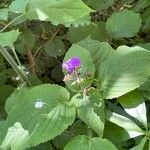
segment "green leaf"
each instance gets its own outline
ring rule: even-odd
[[[27,4],[28,4],[29,0],[15,0],[10,4],[9,9],[9,11],[16,13],[21,13],[25,12]]]
[[[17,94],[15,99],[15,95],[12,95],[12,98],[10,97],[6,105],[6,109],[8,113],[8,124],[11,125],[15,123],[13,122],[20,122],[22,125],[24,129],[28,130],[29,134],[29,138],[27,140],[25,144],[28,147],[34,146],[52,139],[63,132],[70,125],[74,122],[75,116],[75,109],[69,102],[70,95],[68,91],[64,88],[60,86],[56,85],[47,84],[43,84],[43,85],[36,86],[32,88],[28,91],[23,92],[25,93],[20,93],[20,95]]]
[[[93,61],[89,52],[84,48],[76,44],[73,44],[72,46],[66,54],[64,60],[65,61],[69,60],[71,58],[75,57],[79,57],[81,60],[81,67],[79,71],[80,73],[81,80],[81,84],[85,87],[89,87],[91,84],[93,80],[95,73],[95,67]],[[80,90],[80,86],[76,80],[72,80],[74,81],[66,81],[67,86],[72,90],[74,91],[78,91]],[[87,77],[87,74],[90,74],[90,77]],[[65,74],[66,76],[66,73]]]
[[[21,150],[25,148],[22,146],[25,142],[27,139],[29,135],[29,132],[23,128],[21,124],[18,122],[16,122],[13,127],[11,127],[9,128],[4,140],[2,143],[2,145],[0,147],[2,150],[12,149],[10,150]]]
[[[26,29],[25,31],[22,32],[22,34],[21,34],[21,40],[22,40],[22,43],[21,44],[25,45],[26,50],[27,49],[27,47],[29,47],[29,48],[33,48],[35,44],[35,37],[34,34],[31,31]],[[26,46],[28,46],[26,47]],[[27,50],[26,51],[27,51]]]
[[[117,148],[109,141],[105,139],[97,138],[99,137],[90,138],[90,139],[84,135],[79,135],[81,136],[78,136],[74,138],[65,146],[64,150],[76,150],[78,146],[78,149],[85,150],[117,150]]]
[[[100,23],[95,24],[97,23],[91,23],[90,25],[84,26],[80,26],[76,28],[76,27],[71,26],[69,29],[69,31],[67,35],[69,40],[73,43],[79,42],[80,41],[88,37],[89,36],[93,39],[97,40],[101,40],[102,41],[107,39],[107,33],[105,27],[105,23],[103,22],[98,22]]]
[[[125,129],[127,132],[131,137],[135,137],[141,135],[145,134],[144,133],[144,131],[142,131],[142,129],[135,123],[129,119],[123,116],[113,112],[107,111],[107,114],[106,119],[110,121],[111,122],[112,122]]]
[[[144,150],[144,147],[147,140],[147,137],[145,137],[140,141],[139,145],[136,146],[130,149],[131,150]]]
[[[111,141],[117,145],[117,144],[130,139],[131,138],[133,137],[131,136],[127,133],[125,129],[111,122],[107,121],[106,120],[104,134],[104,138],[105,138]]]
[[[55,39],[57,40],[51,41],[51,40],[47,42],[45,46],[45,50],[49,56],[57,58],[57,56],[62,56],[65,52],[65,47],[63,43],[60,39]]]
[[[29,4],[27,12],[24,14],[26,15],[28,19],[33,20],[33,19],[37,20],[46,21],[51,21],[54,25],[63,24],[66,26],[70,26],[72,24],[76,24],[76,25],[80,24],[84,24],[83,23],[85,19],[85,16],[87,21],[87,17],[93,10],[91,9],[87,6],[80,0],[75,0],[77,1],[71,0],[60,0],[58,1],[56,0],[49,2],[49,0],[33,0],[29,2]],[[78,23],[75,23],[76,22]]]
[[[116,38],[127,37],[125,38],[133,37],[138,31],[139,33],[140,26],[141,28],[141,23],[140,14],[134,12],[130,10],[124,10],[122,11],[113,13],[113,15],[107,20],[106,24],[106,28],[112,37]]]
[[[105,60],[101,65],[99,69],[99,75],[98,79],[101,84],[100,92],[104,95],[103,96],[109,99],[115,98],[123,95],[137,88],[143,83],[145,82],[150,75],[150,68],[149,70],[150,62],[150,52],[138,46],[134,47],[120,46],[117,50],[112,53],[110,57]]]
[[[112,48],[107,42],[99,42],[95,40],[93,40],[89,38],[86,39],[77,43],[79,45],[84,48],[88,50],[88,51],[91,55],[94,63],[95,65],[96,72],[96,76],[97,76],[100,66],[109,56],[111,56],[114,50]]]
[[[100,11],[107,8],[113,4],[114,2],[114,0],[90,0],[86,3],[96,10]]]
[[[148,126],[147,123],[146,108],[143,97],[138,91],[134,91],[129,93],[128,92],[125,96],[124,94],[123,96],[118,98],[118,100],[126,112],[130,115],[134,117],[142,123],[147,130]]]
[[[17,30],[12,30],[12,31],[0,33],[0,44],[4,46],[7,46],[12,48],[15,46],[13,44],[17,39],[20,34],[21,33]]]
[[[100,136],[98,137],[102,137],[103,135],[105,120],[105,111],[104,107],[105,107],[104,101],[103,101],[98,93],[94,92],[88,96],[84,96],[84,97],[80,94],[75,95],[72,99],[72,101],[77,109],[77,113],[80,119],[82,120]]]
[[[8,17],[8,9],[6,8],[7,9],[3,8],[5,9],[0,9],[0,20],[2,20],[7,21]]]

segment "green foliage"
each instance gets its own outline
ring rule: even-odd
[[[72,150],[76,149],[91,150],[149,150],[150,148],[150,77],[150,38],[149,34],[150,24],[150,0],[51,0],[1,0],[0,5],[0,150]]]
[[[89,138],[85,136],[83,134],[82,136],[78,136],[74,138],[65,146],[64,150],[74,150],[78,147],[79,149],[86,150],[99,150],[97,149],[104,150],[108,149],[113,150],[117,150],[115,146],[112,143],[105,139],[97,138],[99,137]]]
[[[6,105],[6,109],[8,114],[8,118],[7,120],[9,125],[13,125],[15,122],[19,122],[29,133],[29,136],[23,142],[21,146],[24,148],[37,145],[44,142],[48,141],[48,140],[53,138],[63,132],[68,126],[72,124],[75,118],[75,108],[69,104],[68,99],[69,101],[69,94],[67,90],[61,87],[56,85],[55,85],[46,84],[34,87],[29,90],[22,91],[18,91],[11,96],[8,100]]]
[[[127,37],[125,38],[129,37],[133,37],[139,30],[141,26],[141,20],[139,14],[136,14],[134,11],[125,10],[115,13],[107,20],[106,27],[108,31],[111,35],[112,37],[116,38]]]
[[[67,35],[69,40],[74,43],[78,42],[88,37],[89,36],[93,39],[97,40],[101,40],[102,41],[106,39],[107,37],[107,33],[105,29],[105,24],[104,22],[100,22],[96,24],[95,23],[91,23],[90,25],[78,27],[78,28],[71,26],[69,29],[68,35]]]

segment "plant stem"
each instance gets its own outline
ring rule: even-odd
[[[93,130],[91,128],[87,128],[87,136],[90,138],[94,137],[93,136]]]
[[[15,19],[11,21],[1,30],[0,31],[1,32],[2,32],[13,23],[17,20],[23,16],[24,15],[21,15],[15,18]]]
[[[0,51],[6,59],[16,72],[19,76],[23,83],[24,82],[26,82],[29,86],[30,84],[30,83],[24,71],[19,68],[17,64],[12,57],[4,47],[0,44]]]

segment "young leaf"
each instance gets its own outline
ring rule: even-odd
[[[79,135],[81,136],[78,136],[70,140],[70,142],[65,146],[64,150],[76,150],[77,148],[83,150],[99,150],[97,149],[102,150],[117,150],[117,148],[109,141],[105,139],[97,138],[99,137],[90,138],[90,139],[84,135]]]
[[[0,44],[4,46],[7,46],[12,48],[15,46],[13,44],[17,39],[20,34],[21,33],[17,30],[12,30],[12,31],[0,33]]]
[[[77,113],[80,119],[82,120],[100,136],[98,137],[102,137],[103,135],[105,120],[105,114],[104,105],[105,107],[104,101],[103,101],[98,93],[93,93],[89,96],[87,96],[83,97],[83,96],[79,94],[75,95],[72,99],[72,101],[77,109]]]
[[[139,30],[141,26],[141,23],[140,14],[133,12],[135,11],[128,10],[124,10],[119,12],[116,13],[116,12],[108,19],[106,24],[106,28],[112,37],[116,38],[127,37],[125,38],[133,37]]]
[[[117,114],[113,112],[108,111],[107,114],[106,119],[110,121],[111,122],[112,122],[125,129],[131,137],[135,137],[141,135],[145,134],[144,133],[140,127],[135,123],[129,119],[121,115]]]
[[[145,127],[146,129],[148,128],[147,123],[146,108],[143,97],[142,96],[138,91],[132,91],[134,92],[127,93],[127,94],[123,96],[118,98],[118,100],[126,112],[130,115],[134,117],[140,121]]]
[[[150,62],[150,52],[138,46],[134,47],[120,46],[117,50],[112,53],[110,57],[105,60],[101,65],[99,69],[98,79],[101,83],[101,85],[100,92],[108,99],[110,99],[118,97],[123,95],[137,88],[143,83],[145,82],[150,75],[150,68],[149,70]]]
[[[8,124],[11,125],[15,123],[13,122],[20,122],[25,129],[29,131],[29,137],[26,143],[27,147],[35,146],[39,144],[47,141],[52,139],[63,132],[70,125],[74,122],[75,116],[75,108],[69,104],[69,98],[70,96],[68,91],[64,88],[57,85],[45,84],[43,85],[35,86],[28,91],[21,95],[20,96],[16,95],[16,99],[15,99],[13,94],[12,100],[10,96],[9,100],[9,103],[7,103],[8,120]]]

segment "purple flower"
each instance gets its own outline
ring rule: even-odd
[[[69,74],[71,74],[74,70],[75,72],[75,69],[80,67],[81,66],[81,62],[79,57],[74,57],[72,58],[67,61],[63,63],[62,67],[66,69]]]

